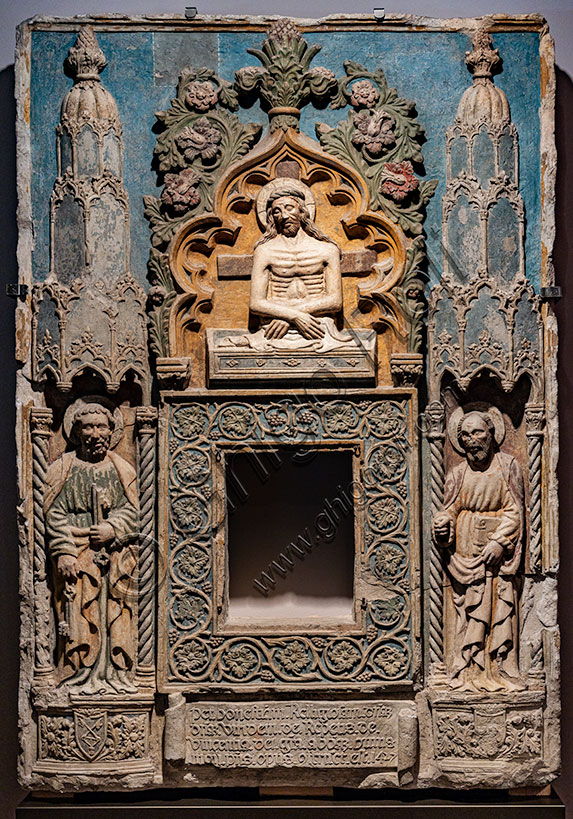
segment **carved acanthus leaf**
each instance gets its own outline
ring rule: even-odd
[[[273,24],[261,49],[246,49],[259,59],[263,67],[245,67],[236,72],[235,88],[244,96],[259,96],[264,110],[268,111],[270,119],[270,130],[293,128],[299,130],[300,109],[310,101],[328,101],[335,92],[337,83],[333,72],[323,67],[310,68],[311,61],[322,48],[318,45],[309,46],[292,21],[282,19]]]
[[[392,291],[406,318],[408,326],[407,337],[407,352],[419,352],[422,346],[423,336],[424,318],[426,314],[426,305],[424,292],[427,275],[423,269],[426,257],[424,239],[419,235],[407,250],[404,276],[400,285],[395,286]]]

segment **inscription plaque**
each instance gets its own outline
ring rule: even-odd
[[[221,768],[238,767],[261,768],[282,767],[329,768],[354,767],[397,768],[401,716],[412,713],[405,702],[389,701],[301,701],[285,703],[267,702],[240,703],[227,701],[188,704],[186,716],[186,763],[193,765],[211,764]]]

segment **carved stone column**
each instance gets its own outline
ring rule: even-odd
[[[52,410],[47,408],[33,407],[30,413],[30,426],[32,445],[33,520],[33,542],[34,546],[33,559],[34,614],[35,626],[35,675],[39,677],[48,675],[54,670],[53,657],[53,631],[51,619],[51,595],[47,577],[45,538],[45,526],[43,508],[44,487],[47,469],[47,451],[53,417]]]
[[[539,571],[542,567],[542,513],[541,502],[542,490],[541,483],[542,449],[544,433],[544,408],[542,404],[528,404],[525,408],[526,434],[528,447],[528,463],[530,494],[530,537],[529,566],[531,572]]]
[[[443,568],[441,555],[437,546],[432,544],[430,555],[429,623],[429,646],[430,668],[432,675],[439,676],[445,674],[443,662]],[[431,506],[433,516],[442,508],[445,477],[443,458],[445,431],[445,414],[443,405],[438,401],[433,401],[428,406],[425,413],[426,423],[426,435],[429,442],[430,450],[431,485]]]
[[[153,676],[155,668],[154,637],[155,545],[155,495],[157,410],[152,407],[138,407],[136,411],[136,420],[138,435],[138,482],[140,506],[139,569],[138,641],[138,675]]]
[[[542,519],[542,452],[544,435],[545,415],[543,404],[529,403],[525,408],[526,433],[528,454],[528,472],[530,492],[530,526],[529,549],[529,566],[525,569],[532,574],[539,574],[543,568],[542,541],[543,528]],[[541,684],[545,677],[545,668],[543,636],[544,630],[539,628],[529,646],[529,663],[528,674],[531,684],[535,687]],[[529,577],[524,592],[523,608],[535,607],[535,582]],[[531,595],[531,601],[525,599],[527,595]]]

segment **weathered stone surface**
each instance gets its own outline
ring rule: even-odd
[[[552,45],[544,20],[534,15],[441,21],[390,14],[383,32],[370,16],[341,15],[322,22],[279,18],[136,18],[110,15],[69,21],[38,18],[21,27],[18,43],[19,265],[31,295],[17,305],[18,409],[22,638],[20,779],[26,787],[57,790],[234,785],[497,788],[546,785],[559,771],[559,710],[556,353],[555,317],[539,288],[553,284],[555,150],[553,140],[554,79]],[[284,476],[235,545],[232,511],[261,485],[271,487],[271,472]],[[298,573],[308,594],[285,604],[280,588]],[[242,496],[237,457],[257,473]],[[306,474],[284,466],[294,456],[318,461]],[[349,477],[331,497],[323,470]],[[237,566],[254,580],[237,596]],[[309,521],[303,519],[310,498],[323,497]]]
[[[282,767],[307,768],[373,767],[397,770],[400,744],[400,717],[407,712],[407,703],[400,701],[301,701],[287,703],[262,701],[244,704],[225,702],[188,704],[186,711],[186,730],[185,761],[187,765],[213,765],[219,768],[235,767],[262,768]],[[410,767],[416,759],[412,755],[408,764],[401,767]]]
[[[448,425],[449,440],[434,428],[430,431],[432,532],[437,547],[431,552],[430,571],[432,582],[428,631],[431,643],[430,712],[420,709],[422,758],[420,776],[469,788],[485,781],[497,787],[545,781],[554,763],[558,739],[553,729],[554,683],[557,660],[551,626],[556,598],[549,531],[556,532],[545,505],[553,494],[545,465],[555,451],[546,431],[547,406],[544,401],[547,367],[555,352],[545,346],[546,321],[541,302],[526,271],[523,188],[518,179],[519,132],[514,125],[507,96],[495,86],[492,76],[500,58],[488,34],[478,29],[465,59],[475,81],[460,101],[455,123],[448,133],[448,179],[443,205],[443,227],[446,240],[444,275],[429,297],[430,392]],[[504,503],[498,495],[492,465],[496,459],[505,464]],[[547,387],[554,399],[554,378],[550,374]],[[546,117],[541,128],[551,131],[553,123]],[[455,246],[461,242],[462,254],[456,259]],[[455,450],[468,461],[459,465]]]
[[[206,391],[191,401],[181,395],[169,397],[160,460],[167,466],[165,491],[159,503],[162,522],[162,556],[168,571],[168,580],[160,590],[161,606],[160,631],[168,652],[160,661],[162,684],[166,690],[221,690],[230,687],[263,689],[270,683],[284,690],[315,688],[317,683],[333,689],[410,689],[418,670],[416,611],[418,605],[415,497],[410,494],[416,472],[414,416],[411,394],[390,389],[383,395],[363,392],[345,400],[303,401],[300,396],[269,396],[252,394],[244,398],[217,399]],[[324,497],[314,517],[300,533],[273,532],[268,535],[279,557],[283,539],[292,536],[291,554],[299,563],[333,533],[343,518],[351,519],[355,553],[363,556],[354,572],[351,616],[345,620],[244,623],[232,622],[228,585],[229,515],[233,514],[229,485],[238,446],[264,459],[269,446],[282,446],[274,467],[300,449],[316,454],[322,451],[346,453],[353,460],[349,484],[339,485],[335,497]],[[360,484],[351,478],[362,463],[363,477]]]
[[[352,336],[343,340],[338,348],[324,351],[289,348],[264,350],[249,349],[250,338],[240,330],[207,330],[207,340],[209,371],[209,379],[214,385],[245,381],[259,381],[263,378],[300,383],[310,379],[319,380],[321,371],[326,379],[338,378],[350,382],[374,383],[376,375],[376,335],[369,331],[355,331]],[[261,343],[265,345],[264,338],[260,337]]]

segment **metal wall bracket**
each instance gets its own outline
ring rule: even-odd
[[[547,287],[541,287],[540,292],[541,298],[545,300],[552,299],[558,299],[562,297],[562,288],[559,286],[551,286]]]
[[[185,17],[188,19],[192,19],[196,17],[197,15],[197,7],[185,7]]]
[[[385,17],[385,8],[374,8],[373,11],[374,16],[376,21],[379,22],[383,22],[383,21]]]
[[[24,299],[28,293],[28,285],[24,284],[16,283],[7,283],[5,290],[7,296],[14,298],[19,298]]]

